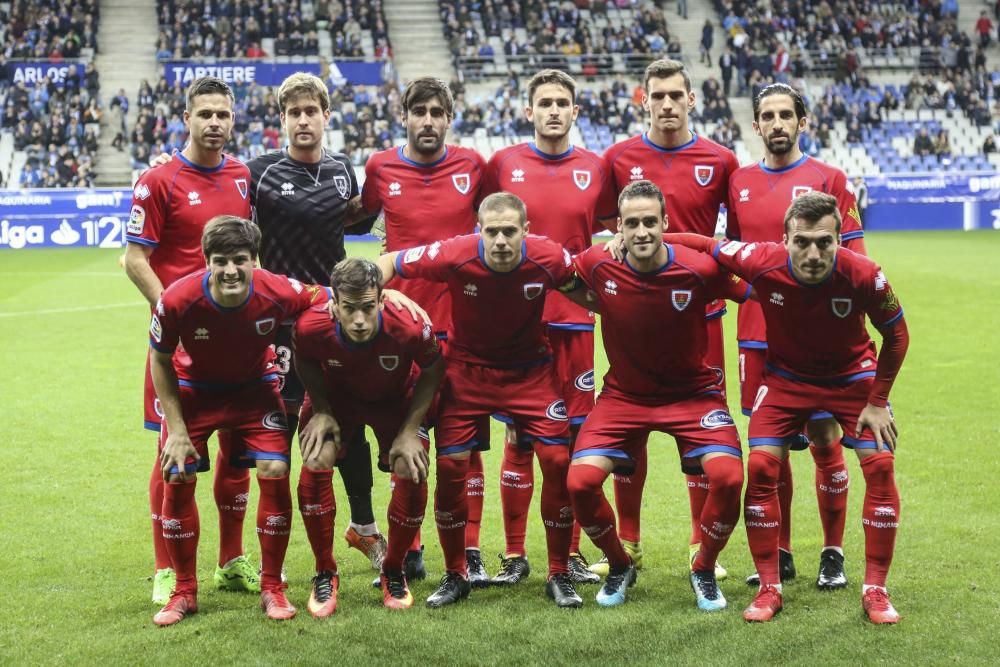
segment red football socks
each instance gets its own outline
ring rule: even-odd
[[[779,548],[791,554],[791,530],[792,524],[791,513],[793,494],[793,480],[790,456],[786,456],[782,462],[777,481],[777,500],[780,508]]]
[[[771,453],[755,448],[749,455],[748,474],[748,482],[744,507],[744,521],[747,531],[749,547],[760,578],[761,587],[780,584],[778,551],[779,545],[778,533],[782,517],[778,500],[777,483],[780,473],[782,461]]]
[[[700,549],[692,568],[697,571],[709,571],[714,570],[718,555],[726,545],[739,518],[740,500],[743,484],[742,460],[728,456],[719,456],[706,461],[702,464],[709,484],[709,489],[699,521],[700,527],[699,535]]]
[[[332,486],[333,470],[315,470],[302,466],[297,492],[300,513],[315,559],[316,572],[331,571],[336,573],[337,567],[333,552],[333,536],[336,511],[336,504]]]
[[[570,465],[567,484],[574,511],[583,531],[607,558],[610,567],[623,567],[629,564],[629,558],[622,545],[616,530],[614,512],[603,491],[603,484],[608,475],[603,469],[587,464]]]
[[[568,573],[568,559],[573,521],[573,511],[567,487],[567,473],[569,465],[569,451],[567,447],[558,445],[546,445],[536,440],[533,445],[543,476],[541,499],[541,515],[545,528],[549,565],[549,575]]]
[[[810,446],[810,450],[816,465],[815,479],[820,521],[822,525],[824,537],[824,547],[842,547],[845,527],[847,504],[849,477],[843,454],[843,447],[839,442],[823,447]]]
[[[525,555],[525,544],[528,514],[533,493],[534,481],[534,452],[518,448],[516,444],[505,442],[500,477],[500,492],[506,543],[505,556]]]
[[[160,513],[163,539],[176,575],[175,591],[179,593],[197,594],[197,550],[200,533],[199,515],[195,498],[196,480],[188,482],[177,482],[165,483],[163,487],[163,505]]]
[[[866,484],[866,489],[862,512],[862,519],[865,536],[866,571],[864,581],[865,585],[884,587],[893,556],[895,539],[899,524],[900,504],[898,491],[894,477],[894,458],[890,452],[880,452],[860,460]]]
[[[691,518],[691,534],[689,544],[695,544],[700,542],[701,538],[701,522],[702,512],[709,493],[709,481],[707,475],[703,474],[699,475],[685,474],[685,478],[688,492]]]
[[[262,567],[261,584],[262,590],[270,590],[281,586],[281,571],[289,541],[292,513],[292,504],[288,476],[267,478],[258,475],[258,482],[260,493],[257,515],[257,531],[262,553]]]
[[[164,480],[158,456],[153,467],[149,482],[149,498],[154,552],[155,570],[171,568],[171,560],[162,533],[162,527],[160,518],[163,506],[164,492]]]
[[[468,513],[465,535],[465,547],[479,549],[481,523],[483,511],[485,484],[483,463],[481,452],[474,451],[470,453],[469,464],[469,470],[466,480],[466,489]]]
[[[442,456],[437,459],[436,487],[435,492],[435,519],[445,561],[445,570],[458,573],[467,578],[468,574],[465,553],[465,531],[467,520],[467,498],[465,490],[469,464],[468,459],[458,459]]]
[[[632,474],[625,476],[617,474],[613,475],[614,485],[615,503],[618,515],[619,535],[621,540],[637,543],[640,541],[640,517],[642,496],[648,469],[648,455],[646,447],[637,448],[637,454],[635,458],[635,469]]]
[[[409,479],[400,478],[393,473],[392,478],[393,489],[387,514],[388,522],[388,544],[387,551],[383,564],[383,572],[402,572],[406,552],[413,547],[413,542],[417,540],[416,550],[419,550],[419,540],[420,528],[426,508],[427,496],[427,482],[418,484]]]
[[[220,536],[219,559],[220,566],[244,554],[243,535],[243,526],[249,498],[250,480],[250,469],[233,467],[230,463],[234,439],[230,430],[219,430],[217,434],[219,445],[215,463],[213,486],[213,493],[218,511]]]

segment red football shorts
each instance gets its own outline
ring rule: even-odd
[[[715,373],[718,387],[725,398],[725,359],[724,342],[723,321],[721,315],[707,320],[707,334],[706,363]]]
[[[741,396],[741,411],[746,416],[750,416],[764,374],[766,362],[766,348],[749,348],[739,347],[739,373]],[[832,418],[831,412],[824,410],[817,410],[809,419],[813,420]],[[801,448],[796,444],[796,449]]]
[[[593,408],[595,391],[594,360],[594,331],[570,330],[550,327],[546,330],[553,352],[555,372],[561,390],[570,424],[577,425],[582,424]]]
[[[229,429],[233,434],[234,450],[231,454],[231,464],[238,467],[254,467],[256,460],[279,460],[289,463],[289,449],[287,427],[282,399],[275,382],[260,382],[232,390],[206,390],[183,385],[179,387],[180,401],[190,439],[201,458],[198,462],[192,457],[185,462],[186,472],[206,471],[210,468],[207,441],[212,433],[221,429]],[[164,445],[169,434],[164,420],[160,436],[160,449]],[[238,450],[235,443],[240,443]]]
[[[495,412],[501,412],[510,417],[516,425],[520,440],[539,440],[545,444],[568,445],[568,423],[564,401],[560,397],[552,361],[524,368],[504,369],[468,364],[450,359],[446,363],[446,376],[439,400],[440,409],[435,428],[435,443],[438,455],[444,455],[481,448],[476,438],[476,420]]]
[[[161,429],[161,422],[164,415],[158,399],[157,400],[155,389],[151,375],[149,352],[147,349],[147,356],[145,368],[143,402],[144,421],[143,422],[144,428],[159,433]],[[174,356],[183,355],[179,358],[186,358],[187,354],[182,347],[178,347],[175,351]]]
[[[765,445],[794,445],[806,423],[819,411],[824,411],[837,420],[843,430],[842,444],[846,447],[868,449],[877,448],[873,433],[866,427],[859,438],[854,436],[858,418],[867,403],[869,392],[875,378],[865,378],[846,385],[822,386],[783,377],[766,370],[753,407],[749,425],[748,442],[750,447]]]
[[[573,459],[588,456],[605,456],[616,460],[615,473],[628,474],[634,471],[637,448],[646,446],[647,435],[652,431],[662,431],[674,437],[685,470],[694,470],[700,466],[698,459],[703,455],[714,452],[726,453],[742,457],[739,436],[725,402],[720,393],[712,392],[681,401],[656,405],[644,405],[616,392],[605,389],[598,397],[594,408],[578,435],[573,455]]]

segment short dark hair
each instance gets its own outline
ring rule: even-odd
[[[485,212],[499,212],[509,210],[514,210],[519,214],[520,222],[522,228],[527,221],[526,206],[522,200],[517,196],[511,193],[500,191],[492,194],[486,197],[479,206],[478,215],[480,219]]]
[[[261,236],[260,228],[252,221],[233,215],[219,215],[209,220],[204,227],[202,237],[202,248],[204,256],[207,260],[214,254],[233,254],[241,250],[249,250],[253,258],[257,258]]]
[[[194,105],[194,100],[197,96],[216,94],[227,96],[232,107],[235,103],[235,96],[230,86],[220,79],[216,77],[206,76],[194,80],[189,86],[186,93],[186,110],[190,112]]]
[[[767,86],[760,91],[753,101],[753,107],[754,121],[759,121],[760,106],[763,99],[769,96],[776,95],[786,95],[792,98],[795,110],[796,118],[800,119],[808,115],[805,101],[801,93],[793,87],[783,83],[776,83]]]
[[[649,64],[645,70],[643,88],[648,91],[650,78],[668,78],[677,74],[682,74],[687,93],[691,91],[691,82],[690,77],[683,63],[679,61],[670,59],[659,59]]]
[[[815,223],[826,216],[833,215],[836,221],[835,232],[840,235],[842,220],[836,198],[823,192],[813,191],[802,194],[795,198],[787,210],[784,219],[784,231],[787,236],[790,232],[791,220],[801,220],[811,223]]]
[[[375,287],[377,295],[381,293],[383,275],[378,265],[367,259],[356,257],[343,259],[335,265],[330,275],[330,284],[336,298],[344,293],[359,294]]]
[[[405,87],[401,102],[404,114],[408,113],[413,106],[430,101],[435,98],[440,102],[449,118],[454,117],[454,99],[448,86],[442,81],[433,77],[422,77],[413,80]]]
[[[550,84],[560,85],[568,90],[572,100],[575,104],[576,81],[568,74],[557,69],[545,69],[536,73],[529,81],[527,90],[528,94],[528,105],[532,107],[534,95],[537,89],[543,85]]]
[[[654,182],[647,180],[632,181],[623,189],[618,198],[618,208],[620,213],[622,204],[627,200],[642,198],[648,198],[657,200],[660,206],[660,210],[661,216],[665,216],[665,199],[661,189]]]

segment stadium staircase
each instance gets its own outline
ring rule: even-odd
[[[111,145],[120,127],[120,115],[107,109],[110,102],[120,89],[124,89],[129,99],[130,108],[127,119],[127,128],[133,128],[137,114],[136,95],[143,78],[155,85],[157,78],[157,66],[155,49],[158,33],[158,22],[154,0],[101,0],[101,18],[98,35],[101,51],[95,58],[96,68],[100,74],[102,100],[106,113],[102,119],[95,186],[131,186],[132,172],[126,134],[125,151],[119,151]]]
[[[387,0],[383,3],[395,65],[402,83],[423,76],[435,76],[447,82],[455,77],[450,54],[443,33],[437,2],[433,0]]]

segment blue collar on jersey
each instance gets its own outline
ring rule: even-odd
[[[405,146],[400,146],[397,150],[397,154],[400,160],[412,166],[420,168],[428,168],[436,166],[445,160],[448,156],[448,148],[446,144],[445,151],[441,158],[431,163],[423,163],[412,160],[406,157],[404,151]]]
[[[644,143],[648,146],[660,152],[671,153],[680,151],[688,148],[694,145],[698,139],[698,135],[694,132],[692,132],[692,139],[688,142],[677,147],[669,148],[661,146],[653,142],[648,136],[648,132],[644,132],[641,136]]]
[[[632,265],[629,261],[627,253],[624,260],[625,264],[630,270],[638,275],[653,275],[661,273],[669,268],[674,259],[674,250],[672,246],[666,243],[663,243],[667,250],[667,261],[659,267],[651,271],[641,271]]]
[[[478,242],[478,255],[481,262],[490,272],[499,275],[506,275],[515,271],[523,264],[527,256],[526,240],[522,240],[521,253],[521,258],[517,266],[509,272],[502,272],[496,271],[489,266],[486,260],[483,240],[480,238]]]
[[[797,160],[793,163],[784,167],[773,169],[766,166],[763,160],[760,161],[759,165],[762,170],[767,173],[782,173],[793,169],[803,164],[810,157],[804,154],[801,158]]]
[[[553,161],[560,160],[568,156],[573,152],[575,147],[571,145],[568,150],[560,154],[551,154],[544,152],[538,148],[535,142],[529,142],[529,148],[540,157],[544,159]]]
[[[209,280],[212,272],[207,270],[202,280],[202,287],[204,295],[212,306],[221,312],[232,312],[237,311],[245,307],[254,294],[254,285],[253,274],[251,274],[250,285],[247,297],[244,302],[236,306],[231,307],[227,307],[220,304],[213,298],[210,291]]]
[[[227,157],[224,154],[220,164],[214,167],[206,167],[195,164],[187,158],[178,150],[175,155],[186,165],[202,173],[213,173],[219,171],[225,166]]]
[[[830,281],[836,270],[839,255],[839,251],[835,255],[832,269],[826,278],[819,283],[813,284],[803,283],[793,272],[790,255],[786,261],[786,268],[788,273],[798,285],[809,288],[816,288],[821,286]]]
[[[376,334],[368,341],[360,343],[354,342],[344,335],[339,319],[336,323],[335,328],[335,334],[340,342],[346,349],[353,350],[358,350],[363,349],[371,345],[377,340],[383,329],[383,318],[381,310],[378,314],[378,321]]]

